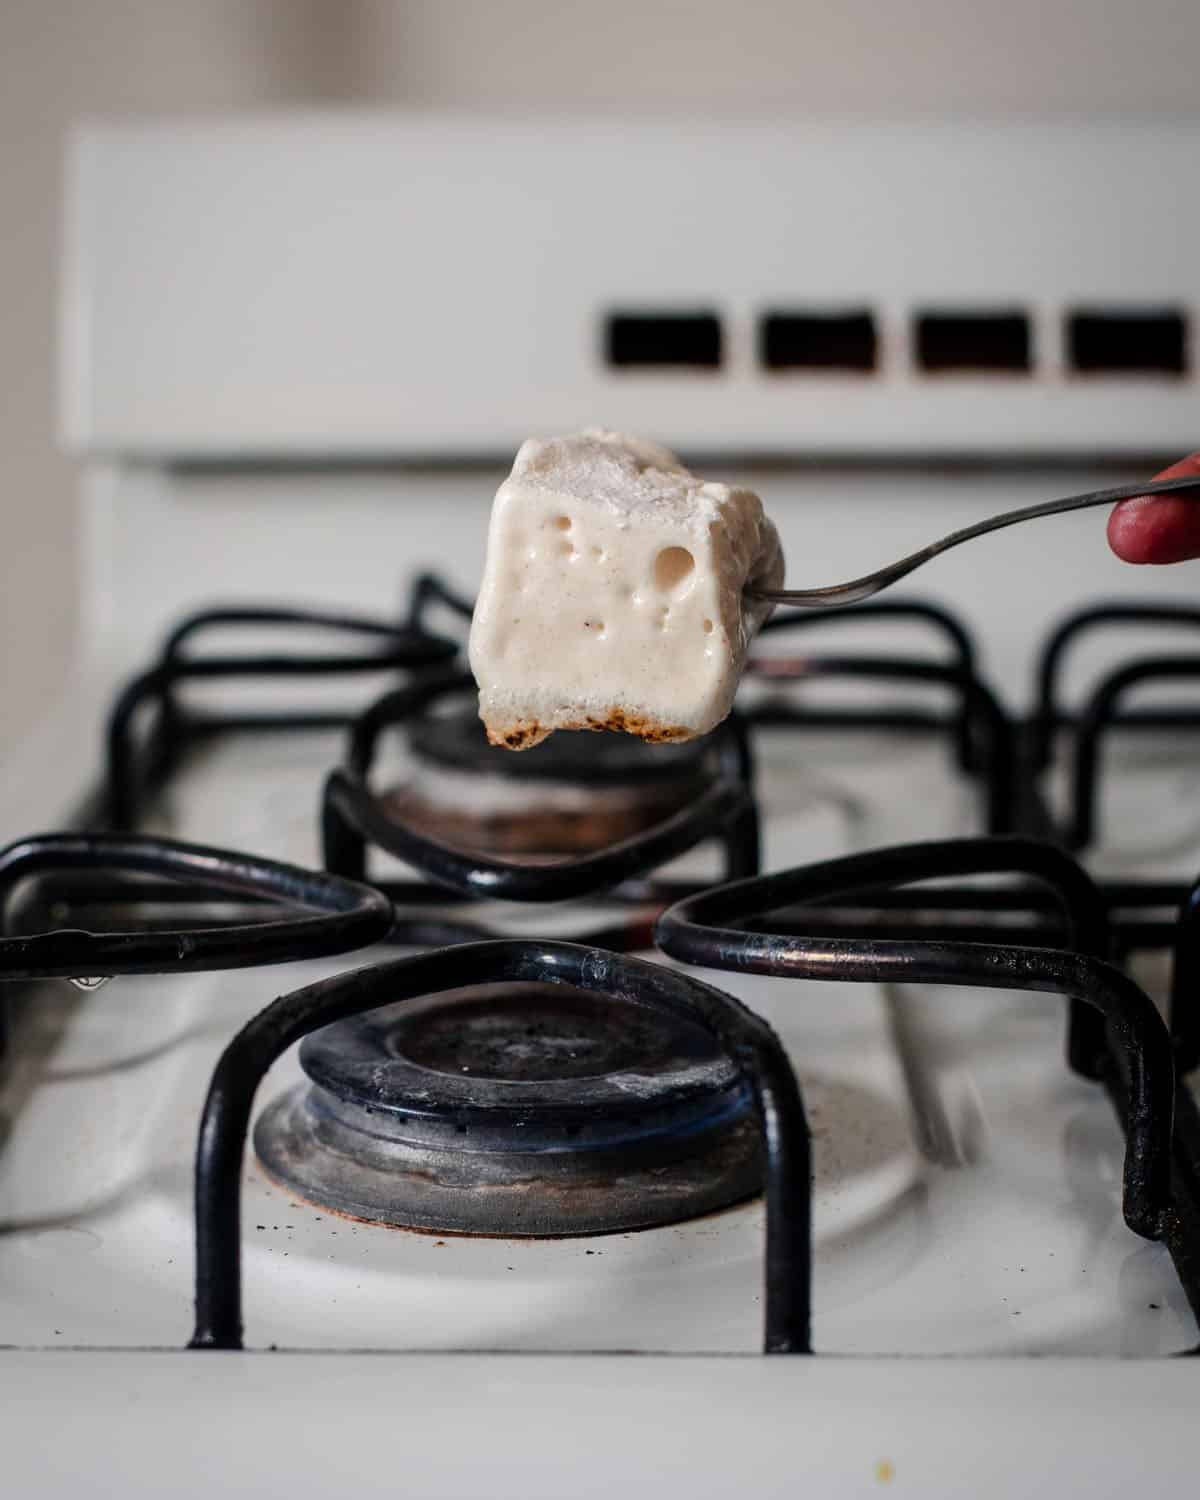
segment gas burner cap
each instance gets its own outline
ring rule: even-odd
[[[299,1059],[309,1079],[267,1107],[255,1127],[255,1151],[268,1172],[302,1197],[329,1209],[392,1226],[498,1236],[570,1236],[650,1227],[717,1210],[761,1189],[760,1141],[748,1085],[702,1027],[624,999],[556,984],[532,982],[479,985],[379,1010],[322,1029],[303,1043]]]
[[[475,710],[427,715],[413,720],[407,727],[409,745],[415,757],[438,768],[482,772],[520,781],[566,782],[573,785],[624,784],[670,781],[696,774],[702,765],[709,745],[704,738],[688,742],[650,745],[630,735],[586,732],[560,732],[519,755],[490,745]]]

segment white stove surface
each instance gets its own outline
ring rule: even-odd
[[[1057,997],[990,991],[836,985],[705,974],[767,1016],[786,1042],[804,1088],[816,1145],[814,1347],[829,1354],[1170,1355],[1196,1344],[1196,1329],[1165,1250],[1134,1237],[1119,1217],[1122,1136],[1102,1091],[1073,1077],[1063,1064],[1064,1005]],[[10,1130],[0,1162],[0,1282],[6,1287],[4,1341],[22,1348],[178,1348],[189,1335],[192,1264],[191,1167],[199,1112],[214,1062],[236,1028],[270,999],[324,974],[395,954],[395,949],[283,968],[176,978],[123,978],[88,996],[55,984],[27,1008],[18,1047],[27,1056],[0,1096]],[[268,1179],[249,1153],[243,1190],[247,1345],[296,1349],[754,1352],[761,1342],[762,1207],[759,1201],[663,1230],[561,1241],[487,1240],[404,1232],[350,1221],[304,1203]],[[979,830],[975,795],[950,766],[947,748],[920,736],[804,736],[773,731],[760,740],[768,869],[901,840]],[[306,861],[316,858],[314,812],[322,776],[339,749],[335,735],[259,740],[237,736],[195,758],[170,791],[163,831]],[[571,906],[547,912],[510,906],[472,909],[508,929],[552,936],[586,924],[601,911]],[[1148,847],[1152,830],[1122,794],[1106,815],[1114,850]],[[301,1076],[293,1053],[274,1067],[260,1091],[259,1109]],[[918,1126],[896,1044],[902,1034],[917,1062],[924,1129]],[[715,874],[710,856],[697,851],[679,869]],[[1186,746],[1159,774],[1187,777]],[[1173,862],[1180,829],[1166,828],[1163,841]]]
[[[388,1358],[279,1353],[266,1356],[5,1355],[0,1351],[0,1380],[8,1423],[5,1474],[17,1493],[258,1497],[267,1494],[394,1496],[400,1484],[422,1493],[560,1500],[565,1490],[586,1500],[622,1495],[724,1497],[749,1490],[772,1500],[812,1493],[833,1500],[884,1494],[1056,1497],[1137,1493],[1152,1475],[1160,1493],[1187,1492],[1195,1462],[1186,1436],[1194,1425],[1195,1377],[1189,1361],[1029,1361],[900,1361],[605,1357],[401,1355]],[[56,1441],[40,1441],[47,1409],[55,1411]],[[64,1391],[86,1394],[63,1409]]]

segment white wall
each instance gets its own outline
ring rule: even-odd
[[[48,706],[74,644],[73,468],[54,451],[53,422],[55,262],[62,140],[68,124],[81,114],[200,112],[342,101],[521,110],[660,111],[877,115],[1124,113],[1146,115],[1196,112],[1200,13],[1198,0],[846,0],[673,0],[409,0],[0,0],[0,456],[0,751],[27,715]]]
[[[57,454],[54,437],[56,254],[63,141],[68,125],[81,115],[146,112],[209,112],[328,97],[328,55],[321,45],[325,0],[0,0],[0,422],[0,753],[28,715],[49,707],[74,644],[75,511],[73,466]]]
[[[1196,77],[1200,43],[1200,0],[780,0],[414,0],[356,0],[347,61],[349,85],[366,98],[484,107],[686,110],[702,113],[790,111],[842,115],[1101,112],[1188,113],[1198,109]]]

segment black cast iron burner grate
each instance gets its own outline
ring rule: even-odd
[[[1051,631],[1040,654],[1036,676],[1036,704],[1028,729],[1028,759],[1031,778],[1050,767],[1059,730],[1069,730],[1069,804],[1063,828],[1055,831],[1059,840],[1074,850],[1086,850],[1096,841],[1102,744],[1113,730],[1157,733],[1200,729],[1200,706],[1174,705],[1129,708],[1123,700],[1144,684],[1174,682],[1200,684],[1200,655],[1137,656],[1108,671],[1093,685],[1077,714],[1069,712],[1062,704],[1062,683],[1069,654],[1091,635],[1151,626],[1192,631],[1200,626],[1200,609],[1185,603],[1145,603],[1138,601],[1111,601],[1069,614]]]
[[[685,1028],[701,1028],[715,1050],[728,1057],[749,1091],[761,1141],[766,1210],[764,1347],[768,1353],[810,1351],[811,1216],[810,1141],[800,1090],[785,1051],[770,1027],[733,997],[661,965],[572,944],[513,940],[468,945],[351,972],[301,989],[274,1002],[249,1023],[227,1047],[214,1072],[200,1128],[196,1166],[196,1319],[191,1348],[242,1348],[240,1192],[244,1150],[255,1093],[268,1068],[287,1048],[320,1028],[390,1005],[390,1017],[428,997],[483,984],[551,984],[642,1007]]]
[[[427,571],[415,575],[410,585],[407,621],[410,628],[422,634],[429,633],[428,617],[432,608],[441,606],[459,626],[464,622],[469,626],[474,614],[475,602],[460,594],[437,573]]]
[[[376,890],[344,878],[238,852],[134,834],[60,833],[28,837],[0,850],[0,913],[5,914],[15,888],[26,879],[78,871],[94,875],[137,876],[179,883],[189,892],[204,891],[208,898],[271,903],[261,919],[168,929],[157,926],[95,932],[71,929],[0,936],[0,981],[202,971],[258,966],[344,953],[387,937],[394,917],[390,902]],[[121,892],[126,900],[137,887],[125,883]]]
[[[958,762],[964,771],[977,768],[970,698],[961,691],[961,684],[978,678],[976,644],[964,623],[948,609],[928,601],[898,597],[827,609],[778,611],[765,622],[759,636],[765,638],[781,634],[806,634],[821,627],[876,626],[883,620],[922,625],[947,649],[945,660],[934,663],[951,669],[946,684],[959,690],[957,712],[950,717],[911,706],[842,708],[834,709],[811,704],[798,705],[792,710],[791,721],[806,727],[854,728],[953,729]]]
[[[761,634],[772,638],[823,625],[869,623],[881,620],[909,620],[929,625],[951,647],[948,661],[891,656],[808,654],[798,657],[756,654],[747,665],[747,678],[768,683],[774,691],[766,700],[746,709],[746,720],[755,728],[866,730],[933,730],[950,734],[958,767],[979,778],[984,794],[984,826],[993,834],[1014,829],[1017,767],[1015,729],[1003,705],[977,672],[975,647],[964,626],[947,610],[922,602],[900,600],[865,604],[846,609],[779,613],[766,622]],[[819,681],[863,681],[886,685],[944,688],[955,705],[949,716],[923,709],[876,704],[866,707],[832,709],[803,702],[794,689]]]
[[[66,977],[86,990],[117,974],[184,973],[256,966],[344,953],[386,938],[394,921],[391,904],[380,892],[338,877],[240,853],[180,842],[134,835],[62,833],[29,837],[0,850],[0,1055],[7,1047],[8,1005],[3,982]],[[11,910],[14,894],[28,882],[81,876],[102,885],[111,881],[119,886],[124,924],[98,932],[56,925],[52,930],[12,933]],[[260,920],[236,919],[172,927],[137,921],[139,903],[150,889],[156,902],[177,886],[191,897],[202,891],[208,901],[269,903]],[[153,886],[139,891],[138,880],[149,880]]]
[[[1109,943],[1103,898],[1086,873],[1060,848],[1021,838],[993,838],[900,846],[737,882],[685,899],[665,913],[656,928],[660,948],[681,961],[709,968],[824,981],[916,983],[1025,990],[1069,997],[1080,1016],[1086,1006],[1096,1018],[1090,1026],[1073,1017],[1070,1051],[1079,1070],[1102,1080],[1127,1136],[1122,1192],[1124,1220],[1136,1234],[1166,1243],[1193,1311],[1200,1320],[1200,1119],[1190,1089],[1176,1085],[1172,1038],[1150,999],[1126,974],[1103,959]],[[861,900],[885,887],[966,876],[1015,874],[1044,883],[1062,906],[1070,950],[1007,943],[805,935],[802,911],[787,933],[765,930],[772,912],[813,902]],[[1194,1042],[1196,995],[1187,994],[1185,1011],[1176,989],[1175,1041],[1183,1057]],[[1200,926],[1194,902],[1179,927],[1179,950],[1191,954],[1191,975],[1197,971],[1195,945]]]
[[[239,918],[247,922],[272,902],[260,889],[242,891],[182,878],[165,879],[124,868],[49,867],[20,883],[20,899],[9,908],[9,928],[15,933],[71,928],[106,934],[135,928],[140,932],[173,934],[217,921],[226,925]],[[446,902],[447,893],[425,883],[389,883],[389,890],[399,890],[408,903],[406,910],[395,910],[390,930],[378,940],[400,948],[432,948],[487,940],[502,935],[477,920],[430,909],[431,902]],[[564,940],[620,952],[637,952],[653,948],[653,926],[668,900],[648,897],[645,905],[621,905],[611,918],[561,935]],[[677,882],[680,893],[698,888],[694,883]]]
[[[752,762],[744,728],[734,715],[709,737],[706,750],[712,769],[683,806],[649,828],[595,851],[536,864],[456,847],[396,813],[395,806],[371,789],[370,775],[381,733],[394,725],[428,736],[428,713],[474,695],[474,680],[467,672],[432,672],[381,698],[353,724],[346,763],[329,774],[321,810],[324,860],[327,869],[361,880],[366,876],[368,846],[377,847],[408,863],[439,888],[475,897],[531,902],[556,902],[607,892],[639,877],[712,838],[723,847],[727,879],[755,872],[759,865],[759,819],[752,792]],[[380,881],[379,888],[401,901],[409,897],[411,889]],[[639,901],[653,894],[639,890]],[[497,758],[511,753],[496,749]]]
[[[327,610],[240,605],[205,610],[186,617],[169,632],[154,666],[134,676],[119,694],[111,712],[107,731],[105,787],[97,806],[88,810],[87,820],[122,831],[136,827],[146,794],[161,787],[191,743],[231,731],[277,732],[345,726],[345,712],[295,711],[202,713],[184,706],[177,691],[183,683],[200,680],[331,678],[406,670],[443,663],[457,654],[457,643],[427,633],[412,625]],[[232,627],[281,629],[365,638],[374,649],[320,653],[310,649],[271,653],[259,652],[200,657],[189,653],[199,635]],[[156,710],[149,730],[140,740],[136,731],[141,710],[149,704]]]

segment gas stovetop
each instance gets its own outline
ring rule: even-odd
[[[424,579],[403,628],[363,620],[401,682],[357,716],[251,705],[215,715],[185,701],[189,678],[293,677],[327,669],[328,655],[207,656],[197,620],[119,698],[111,721],[108,774],[89,815],[114,831],[27,842],[7,857],[12,926],[9,975],[66,974],[89,986],[14,986],[4,1110],[6,1342],[25,1348],[237,1346],[258,1348],[700,1352],[1155,1355],[1196,1345],[1197,1115],[1184,1075],[1195,1062],[1188,827],[1145,811],[1147,784],[1193,795],[1196,715],[1182,707],[1130,709],[1113,688],[1162,671],[1140,644],[1076,711],[1057,703],[1054,666],[1078,635],[1121,619],[1091,612],[1056,632],[1036,673],[1044,688],[1033,718],[1018,722],[978,673],[976,645],[962,619],[920,600],[861,606],[836,622],[918,620],[932,648],[915,656],[822,653],[820,617],[780,620],[764,635],[733,719],[704,744],[662,753],[629,740],[561,736],[519,759],[481,748],[465,680],[427,614],[446,588]],[[249,856],[190,851],[177,841],[253,850]],[[1155,622],[1194,623],[1193,612],[1159,606]]]
[[[61,425],[80,466],[79,669],[49,723],[8,734],[0,770],[0,842],[59,828],[6,854],[8,1048],[0,1102],[0,1365],[10,1483],[137,1494],[393,1492],[397,1481],[439,1493],[861,1494],[893,1479],[934,1495],[1103,1492],[1190,1483],[1196,1347],[1196,1078],[1191,888],[1198,875],[1194,581],[1112,559],[1098,518],[1055,517],[946,555],[920,576],[934,598],[773,625],[723,731],[674,758],[589,735],[510,759],[482,753],[460,649],[495,487],[520,440],[598,423],[667,441],[713,477],[754,486],[781,532],[792,587],[857,575],[989,514],[1148,475],[1195,443],[1196,127],[1090,123],[884,127],[363,117],[89,128],[73,150],[65,215]],[[442,573],[396,607],[397,581],[432,563]]]

